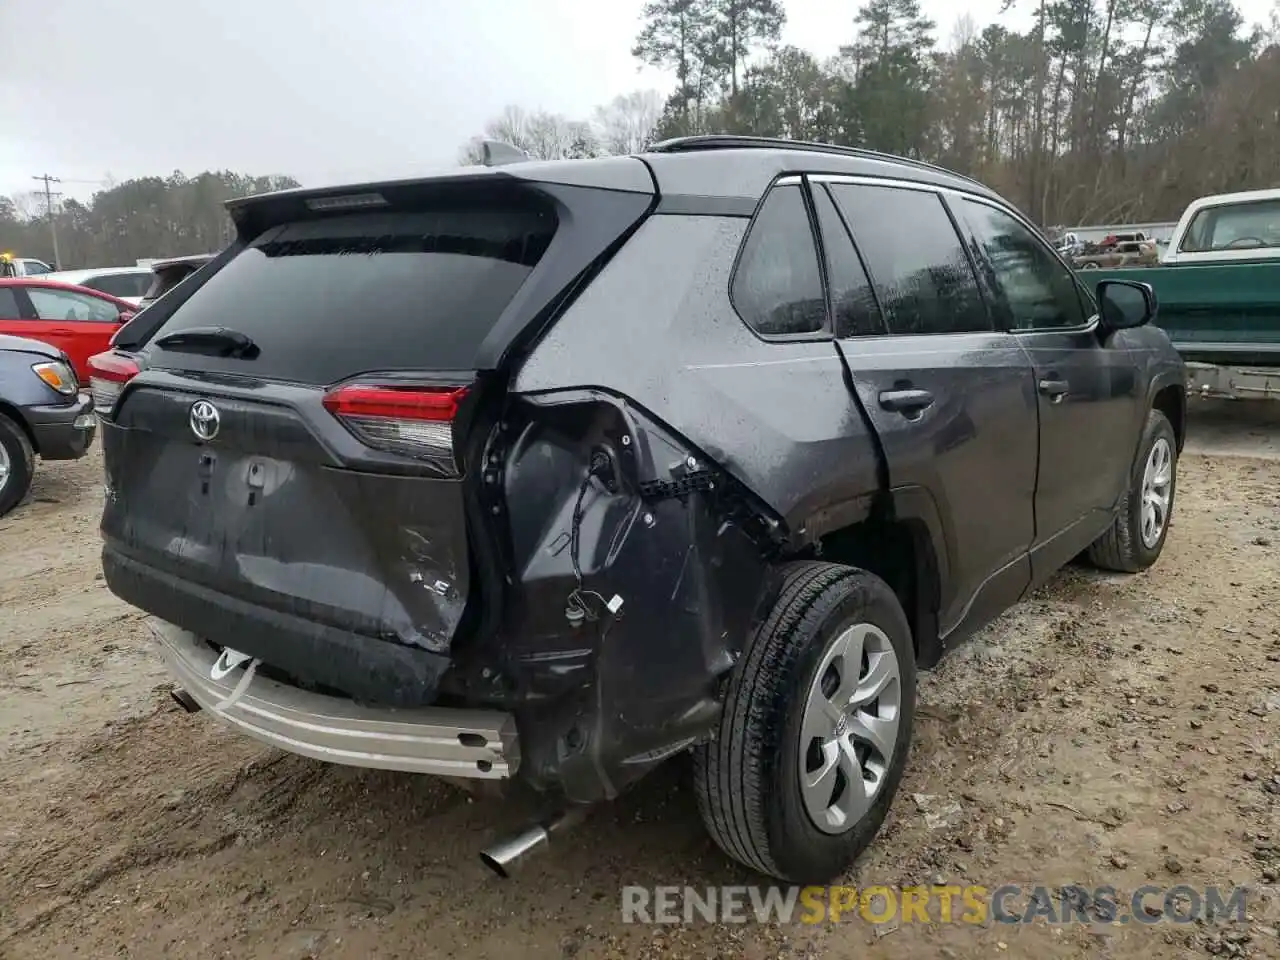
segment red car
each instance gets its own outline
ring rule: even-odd
[[[97,291],[60,282],[21,277],[0,280],[0,335],[20,336],[53,345],[67,353],[81,383],[88,383],[88,357],[107,349],[109,340],[116,330],[137,311],[137,307],[124,300]]]

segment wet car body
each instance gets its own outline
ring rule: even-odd
[[[921,666],[1016,601],[1107,530],[1124,500],[1150,410],[1167,409],[1181,432],[1181,363],[1156,329],[1082,314],[1076,327],[1022,337],[1003,326],[965,203],[1025,222],[984,186],[930,166],[852,150],[697,137],[639,157],[504,166],[421,180],[280,193],[231,204],[239,239],[199,274],[139,315],[95,369],[109,484],[102,524],[106,581],[115,594],[154,615],[178,676],[229,719],[236,692],[202,678],[252,659],[278,706],[271,724],[323,702],[367,725],[412,717],[456,744],[406,757],[354,753],[349,729],[299,751],[339,762],[486,778],[516,777],[571,804],[610,799],[665,759],[713,736],[751,637],[795,588],[794,563],[826,558],[876,572],[901,602]],[[980,329],[927,338],[845,328],[897,308],[887,287],[842,313],[831,290],[835,244],[854,245],[834,204],[885,188],[887,183],[949,222],[967,295]],[[775,216],[799,222],[813,249],[813,294],[757,310],[748,301],[778,286],[751,245]],[[408,301],[370,306],[369,295],[401,275],[391,252],[426,256],[448,283],[431,287],[433,326]],[[319,288],[293,321],[259,307],[286,281],[299,291],[304,272]],[[1075,311],[1097,310],[1054,254]],[[761,327],[798,319],[812,329],[777,334]]]

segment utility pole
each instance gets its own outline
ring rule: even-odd
[[[61,183],[61,179],[47,174],[33,176],[32,180],[43,181],[45,197],[53,247],[54,269],[59,271],[61,268],[57,236],[55,213],[53,203],[55,196],[61,197],[60,193],[56,194],[51,191],[51,183]]]

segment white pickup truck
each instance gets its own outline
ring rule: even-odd
[[[0,257],[0,276],[18,277],[29,276],[36,276],[52,272],[53,268],[43,261],[32,258],[22,258],[6,255]]]
[[[1104,279],[1142,280],[1152,286],[1159,301],[1156,324],[1165,330],[1186,362],[1189,376],[1188,390],[1195,395],[1248,399],[1280,399],[1280,188],[1203,197],[1189,204],[1173,233],[1160,265],[1124,267],[1110,270],[1091,270],[1086,276],[1090,285]]]

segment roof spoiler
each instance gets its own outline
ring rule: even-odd
[[[526,152],[506,142],[486,139],[481,141],[482,157],[482,164],[487,167],[498,166],[529,161],[530,158]]]

